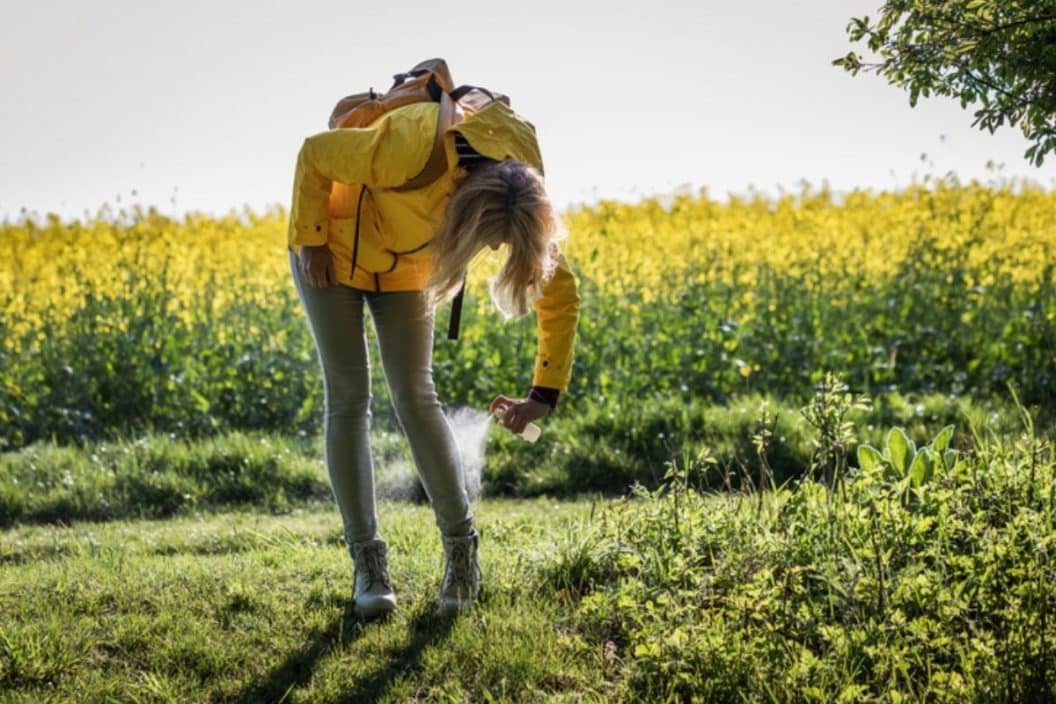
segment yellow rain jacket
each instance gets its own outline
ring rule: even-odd
[[[480,155],[497,160],[512,159],[532,165],[542,173],[542,163],[533,128],[502,102],[495,102],[454,125],[444,136],[448,170],[430,185],[412,191],[393,191],[422,170],[433,147],[439,110],[438,103],[415,103],[388,112],[368,127],[334,129],[306,138],[298,156],[288,234],[289,247],[329,245],[337,278],[341,284],[369,291],[424,291],[433,265],[431,239],[441,226],[449,196],[467,171],[458,166],[454,132],[459,132]],[[532,385],[566,390],[570,378],[579,301],[576,281],[562,255],[552,278],[541,287],[541,296],[534,301],[538,324],[538,347]],[[356,264],[352,271],[353,248]]]

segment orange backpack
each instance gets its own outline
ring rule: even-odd
[[[408,191],[427,186],[442,176],[448,169],[447,155],[443,143],[443,135],[468,112],[476,112],[497,100],[509,106],[509,97],[477,86],[465,85],[455,88],[449,68],[443,58],[424,60],[407,72],[395,74],[393,86],[382,95],[373,90],[348,96],[338,101],[329,118],[330,129],[369,126],[385,113],[403,106],[420,102],[438,102],[440,106],[437,127],[430,155],[421,171],[406,182],[392,190]],[[355,213],[357,225],[355,243],[358,248],[359,211],[366,188],[361,185],[332,183],[330,201],[331,213]],[[448,335],[449,339],[457,340],[465,285],[454,298]],[[353,249],[353,269],[356,257]]]
[[[430,156],[421,172],[393,190],[404,191],[417,189],[431,184],[447,170],[448,165],[442,139],[444,133],[460,120],[465,111],[476,112],[495,100],[510,105],[509,97],[477,86],[465,85],[455,88],[448,66],[443,59],[436,58],[421,62],[407,72],[394,75],[394,84],[387,92],[380,94],[371,89],[367,92],[354,94],[341,99],[333,109],[329,121],[329,128],[364,127],[370,125],[385,113],[403,106],[419,102],[439,102],[440,110],[436,134]]]

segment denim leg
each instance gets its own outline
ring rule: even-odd
[[[350,548],[355,543],[379,538],[372,460],[369,439],[370,413],[370,374],[363,315],[364,293],[346,286],[316,288],[307,283],[298,267],[296,256],[291,251],[291,271],[315,340],[324,383],[325,399],[324,434],[326,463],[335,498],[342,515],[345,537]]]
[[[367,293],[367,299],[375,324],[383,367],[397,417],[409,442],[418,472],[434,510],[438,527],[446,537],[464,537],[473,534],[473,520],[465,488],[460,454],[454,434],[443,413],[434,385],[432,371],[433,331],[434,315],[426,295],[420,292]]]

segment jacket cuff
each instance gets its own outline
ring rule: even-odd
[[[532,386],[528,394],[528,399],[546,404],[552,409],[556,408],[557,402],[560,395],[560,390],[548,387],[538,386]]]
[[[327,244],[329,239],[328,232],[328,221],[318,222],[308,226],[301,226],[296,224],[291,221],[290,226],[290,230],[289,243],[291,247],[298,246],[321,246]]]

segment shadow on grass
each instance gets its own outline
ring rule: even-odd
[[[344,608],[343,613],[324,628],[309,634],[304,646],[289,653],[285,661],[270,672],[263,681],[249,685],[233,700],[240,704],[259,704],[265,702],[277,702],[283,700],[291,690],[308,683],[319,661],[336,647],[341,647],[359,638],[363,631],[364,624],[353,612],[353,602],[349,601]]]
[[[332,651],[346,646],[360,637],[366,625],[354,614],[352,602],[349,602],[341,615],[326,627],[309,635],[305,646],[290,653],[284,662],[271,671],[264,681],[246,687],[234,701],[240,704],[254,704],[286,700],[291,691],[308,683],[320,661]],[[348,691],[333,700],[335,704],[356,704],[376,701],[395,678],[419,667],[422,654],[427,648],[443,639],[450,631],[457,617],[440,617],[433,612],[434,605],[427,604],[408,624],[409,640],[406,645],[391,650],[385,662],[374,671],[352,683]]]
[[[380,666],[372,673],[351,684],[350,689],[334,700],[333,704],[357,704],[377,701],[395,679],[420,667],[422,654],[428,648],[444,639],[450,631],[458,617],[454,616],[439,616],[434,613],[435,605],[427,602],[413,620],[408,623],[409,640],[406,645],[391,650],[384,665]]]

